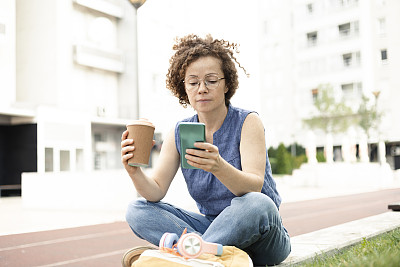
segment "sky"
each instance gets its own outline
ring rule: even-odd
[[[260,110],[258,101],[253,98],[258,94],[258,46],[257,41],[258,25],[256,8],[258,0],[247,1],[243,6],[243,1],[233,0],[202,1],[194,0],[147,0],[138,11],[139,73],[139,87],[144,88],[152,87],[151,80],[157,84],[156,95],[145,92],[141,93],[141,114],[153,120],[159,121],[161,131],[165,132],[168,126],[161,121],[158,114],[152,113],[150,107],[154,107],[154,99],[158,97],[163,98],[162,103],[168,102],[166,113],[172,114],[185,113],[179,117],[189,116],[191,110],[183,110],[165,87],[165,76],[169,66],[168,62],[173,52],[172,47],[176,37],[182,37],[188,34],[196,34],[202,37],[209,34],[218,39],[224,39],[238,44],[240,53],[235,56],[250,74],[249,79],[238,66],[239,82],[239,89],[232,99],[232,104],[243,108]]]

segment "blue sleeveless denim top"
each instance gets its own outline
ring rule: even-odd
[[[216,216],[232,203],[230,201],[236,196],[226,187],[211,173],[200,169],[187,169],[181,168],[184,177],[190,194],[196,202],[200,212],[205,215]],[[228,113],[220,129],[213,134],[213,144],[217,146],[220,154],[225,160],[236,168],[242,171],[240,153],[240,147],[241,131],[245,118],[254,111],[249,111],[234,107],[229,104]],[[273,179],[269,161],[267,153],[267,158],[263,186],[261,192],[270,197],[274,202],[278,209],[282,200],[276,189],[276,185]],[[180,155],[179,122],[178,122],[175,129],[175,141],[177,149]],[[197,114],[192,117],[183,120],[180,122],[198,122]]]

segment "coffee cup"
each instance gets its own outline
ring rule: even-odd
[[[128,139],[133,139],[134,142],[133,145],[136,149],[131,153],[134,156],[128,160],[128,165],[133,166],[145,167],[149,165],[150,154],[153,144],[153,139],[155,127],[151,122],[146,119],[140,119],[132,122],[126,125],[128,132]]]

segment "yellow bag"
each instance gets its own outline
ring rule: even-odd
[[[223,246],[223,252],[221,256],[217,256],[210,254],[203,254],[197,258],[193,259],[186,259],[180,256],[175,255],[161,250],[146,250],[140,255],[139,259],[132,263],[132,267],[188,267],[186,266],[196,267],[254,267],[251,260],[247,253],[233,246]]]

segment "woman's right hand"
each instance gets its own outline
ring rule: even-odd
[[[122,133],[121,140],[121,160],[126,170],[130,176],[135,174],[139,168],[139,167],[132,166],[128,165],[128,160],[133,157],[133,153],[132,153],[135,149],[134,145],[134,140],[126,138],[128,137],[128,130],[126,130]]]

